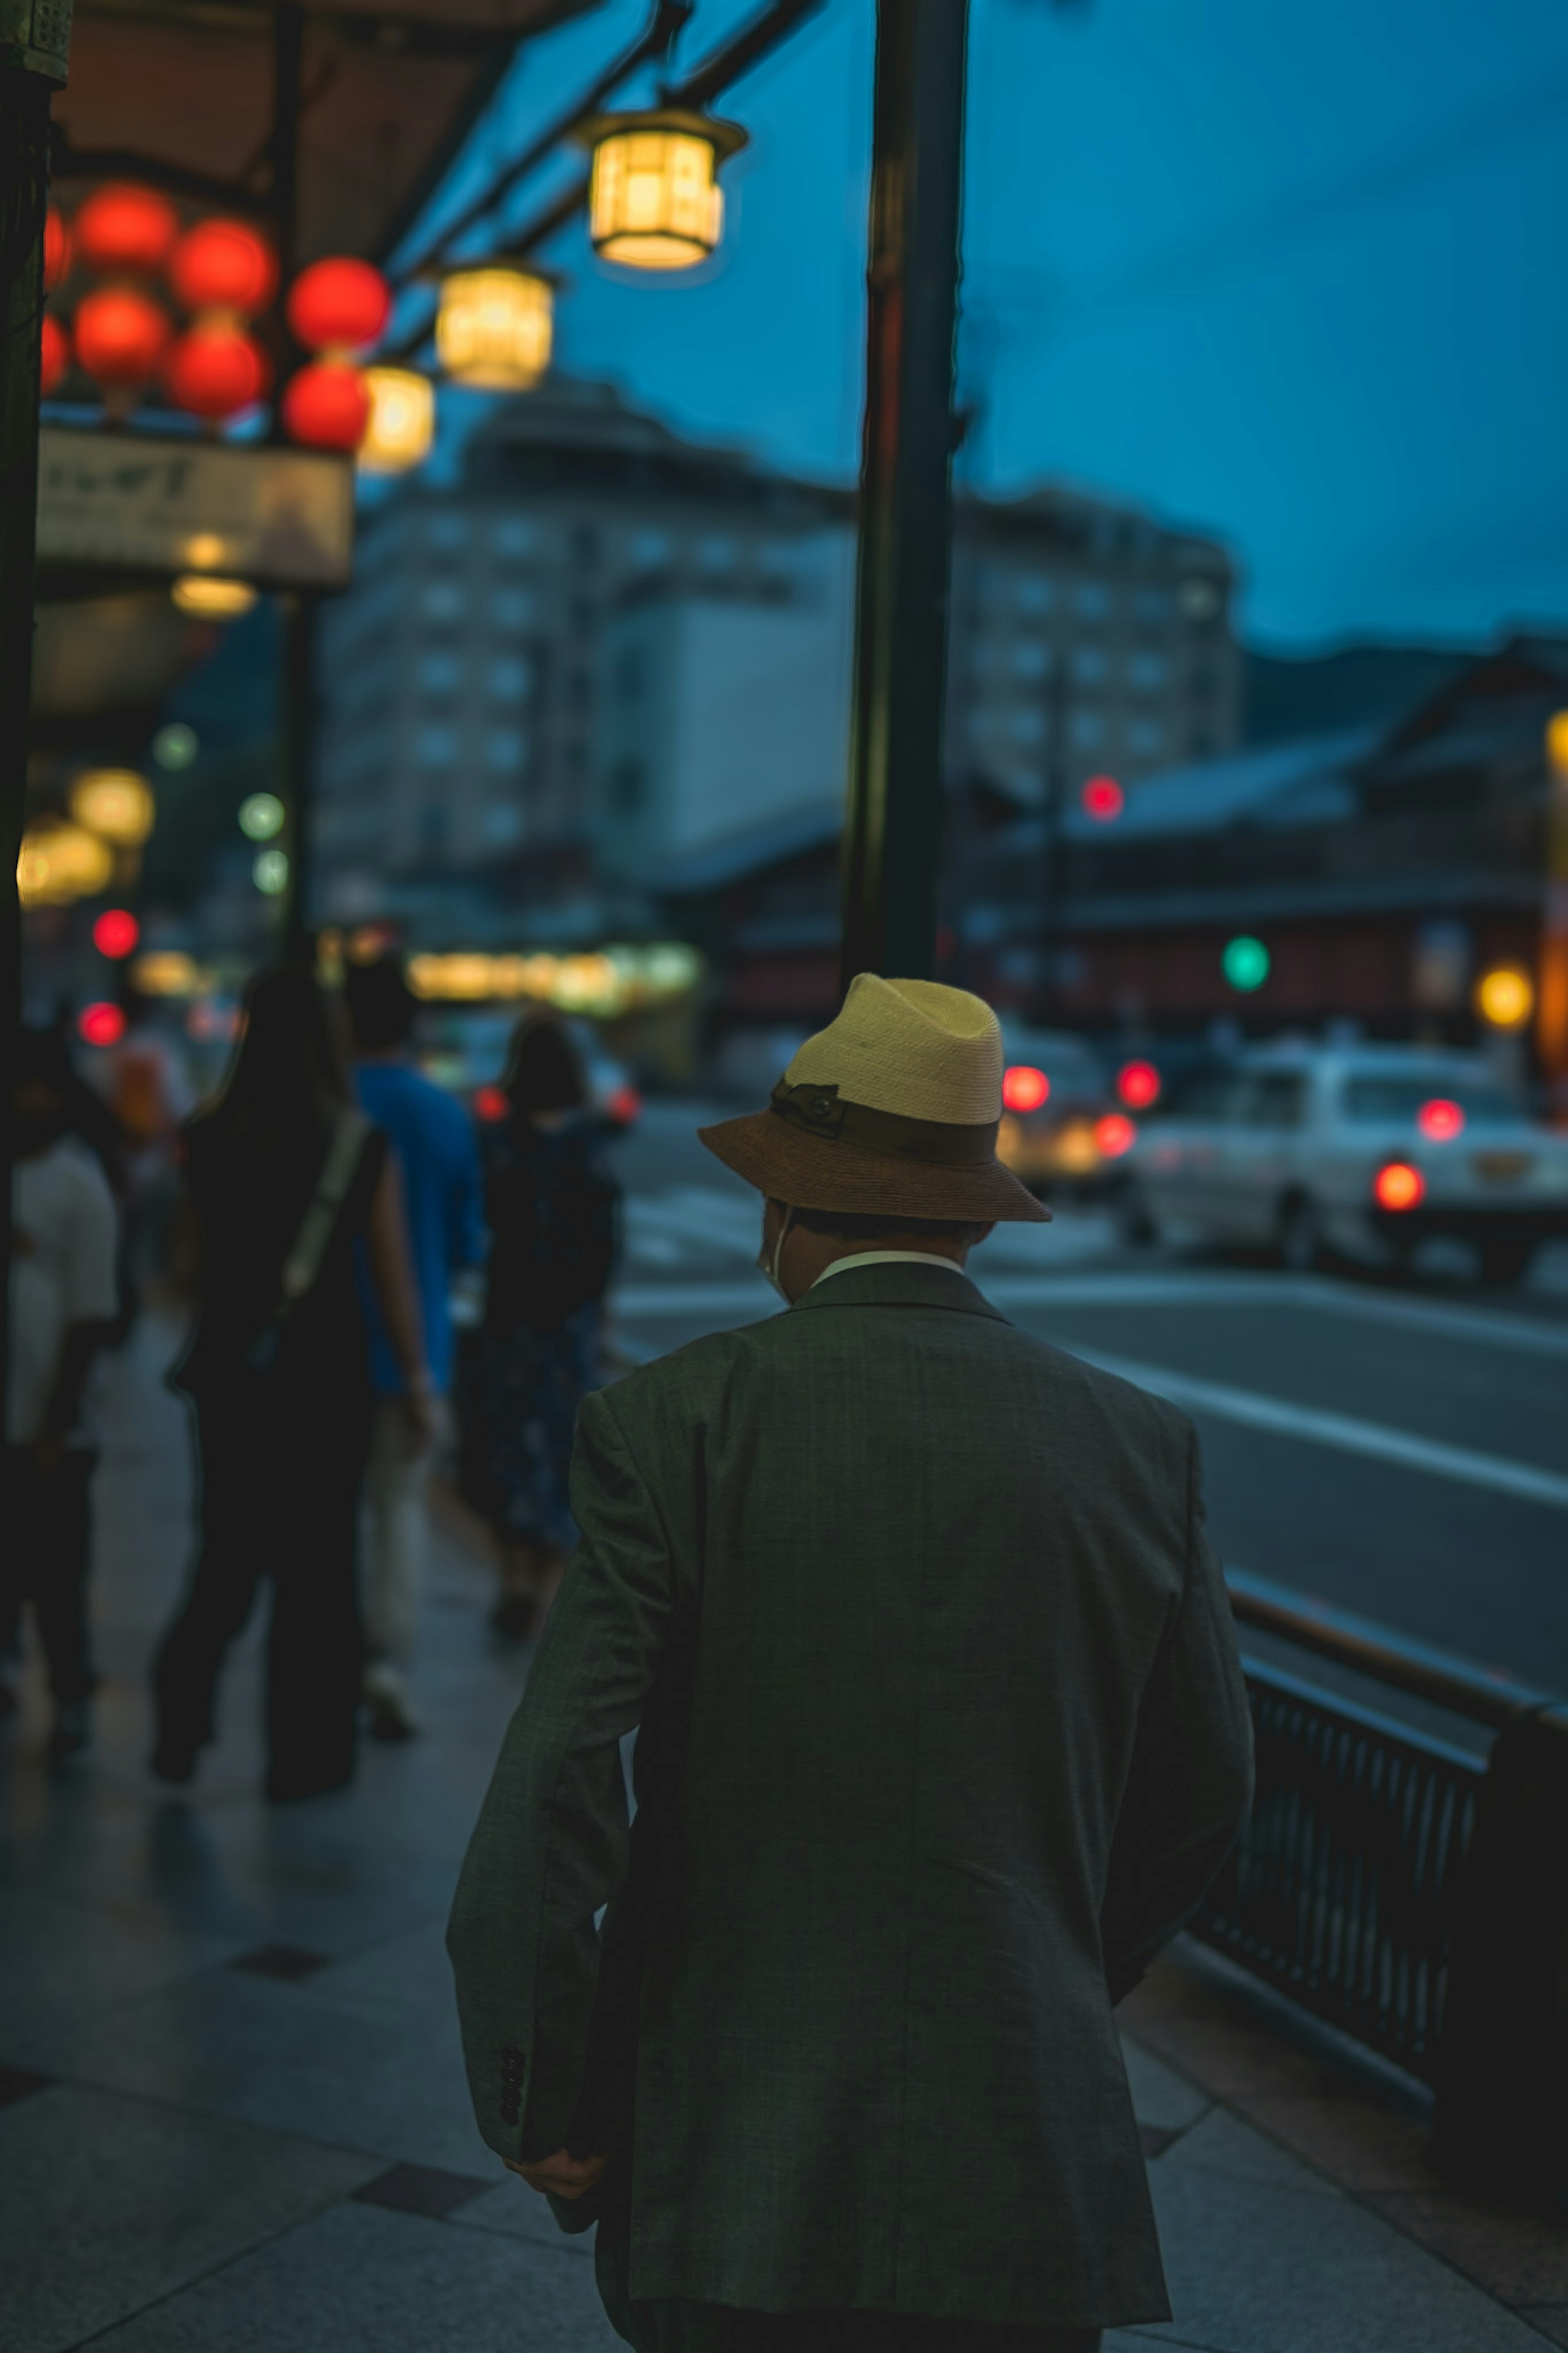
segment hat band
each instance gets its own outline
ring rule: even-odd
[[[1000,1121],[969,1125],[920,1119],[880,1111],[840,1099],[837,1084],[791,1084],[782,1079],[773,1092],[769,1109],[796,1129],[829,1142],[846,1142],[875,1154],[900,1156],[954,1168],[993,1166]]]

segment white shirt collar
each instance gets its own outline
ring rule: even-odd
[[[892,1263],[906,1263],[942,1268],[962,1277],[966,1271],[952,1260],[932,1253],[907,1250],[883,1250],[849,1254],[830,1263],[809,1288],[815,1289],[841,1272],[872,1265]]]

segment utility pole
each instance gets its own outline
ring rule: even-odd
[[[9,1354],[10,1212],[17,1034],[22,1012],[21,927],[16,873],[26,808],[34,627],[44,234],[47,202],[50,97],[67,79],[70,22],[69,0],[0,0],[0,1432],[4,1430]]]
[[[863,969],[902,977],[931,977],[935,966],[937,882],[943,808],[942,763],[950,559],[954,346],[961,216],[967,0],[878,0],[868,293],[867,374],[859,512],[853,708],[843,872],[842,986]]]

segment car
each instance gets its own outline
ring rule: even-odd
[[[1067,1192],[1086,1198],[1106,1191],[1120,1172],[1114,1166],[1133,1143],[1136,1125],[1120,1107],[1110,1081],[1095,1050],[1073,1033],[1026,1029],[1004,1022],[1004,1108],[996,1146],[998,1157],[1036,1193]]]
[[[1406,1267],[1434,1237],[1467,1244],[1488,1282],[1519,1281],[1543,1241],[1568,1235],[1568,1137],[1535,1123],[1522,1094],[1501,1082],[1484,1056],[1415,1047],[1278,1047],[1252,1050],[1196,1073],[1143,1126],[1127,1159],[1127,1182],[1118,1208],[1128,1240],[1173,1239],[1275,1250],[1289,1267],[1305,1271],[1331,1256],[1371,1267]]]

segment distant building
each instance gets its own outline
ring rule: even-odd
[[[794,480],[735,452],[695,447],[627,407],[610,388],[552,376],[535,393],[500,406],[470,442],[460,483],[447,490],[408,484],[370,513],[362,530],[356,585],[325,618],[319,761],[319,913],[342,920],[391,911],[424,937],[482,937],[654,923],[690,860],[726,845],[731,860],[779,825],[836,833],[845,795],[853,601],[853,504],[847,492]],[[1231,567],[1219,547],[1075,494],[1052,490],[1012,501],[962,498],[955,521],[947,762],[953,787],[1024,811],[1104,767],[1130,780],[1233,744],[1240,723],[1240,665],[1230,626]]]

